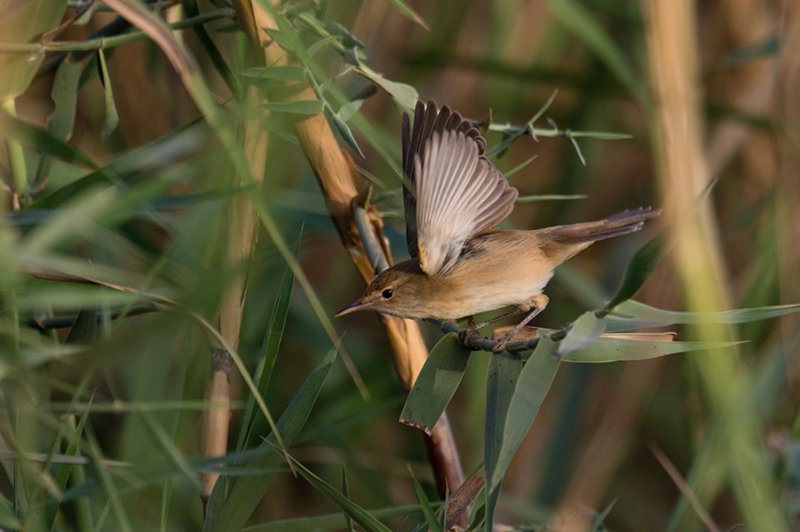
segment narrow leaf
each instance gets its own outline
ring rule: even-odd
[[[38,0],[10,1],[6,0],[0,5],[0,38],[5,43],[27,43],[38,42],[44,33],[58,26],[67,7],[67,0]],[[42,48],[40,51],[28,53],[8,52],[0,53],[0,101],[10,101],[24,92],[36,74],[45,56],[45,52]]]
[[[134,528],[122,499],[119,488],[115,482],[108,465],[104,462],[99,443],[93,433],[87,431],[88,448],[88,453],[91,457],[95,472],[102,487],[111,512],[116,519],[116,526],[114,528],[123,532],[132,532]]]
[[[264,396],[268,387],[285,326],[293,286],[294,276],[288,264],[284,271],[276,296],[263,345],[262,353],[254,377],[259,392]],[[244,412],[242,428],[240,434],[237,449],[242,449],[250,446],[256,434],[265,429],[264,418],[256,407],[254,398],[249,395]],[[295,256],[297,256],[302,235],[302,233],[298,236],[295,248]]]
[[[403,15],[411,20],[421,27],[429,31],[430,31],[430,28],[426,22],[411,8],[407,4],[401,0],[389,0],[389,3],[399,12]]]
[[[326,113],[330,121],[332,122],[340,136],[357,154],[363,158],[365,158],[364,154],[353,135],[351,130],[345,120],[341,118],[340,114],[344,107],[343,107],[340,113],[334,113],[330,111]]]
[[[272,38],[284,49],[291,52],[296,51],[300,43],[296,39],[292,31],[282,31],[265,27],[265,30],[269,35]],[[281,27],[281,20],[276,19],[276,23]]]
[[[583,347],[592,343],[604,332],[606,323],[604,319],[597,317],[594,312],[585,312],[575,321],[564,339],[559,344],[557,354],[561,356]]]
[[[442,532],[443,528],[441,524],[437,519],[435,510],[432,506],[421,485],[412,472],[411,477],[415,493],[427,525],[425,528],[429,531],[436,532]]]
[[[97,225],[97,220],[110,211],[118,208],[118,194],[114,188],[110,187],[100,190],[88,191],[76,199],[66,208],[54,214],[29,234],[19,252],[20,257],[35,256],[65,243],[79,236],[87,237]]]
[[[632,298],[645,282],[664,255],[664,238],[660,235],[653,238],[637,251],[626,267],[622,279],[618,288],[605,307],[604,312],[609,312],[621,303]]]
[[[11,529],[20,529],[21,524],[14,513],[13,507],[10,501],[0,492],[0,526],[7,527]]]
[[[600,337],[591,343],[568,353],[561,357],[564,362],[603,363],[621,361],[645,360],[678,353],[725,348],[739,344],[743,342],[685,342],[644,340]]]
[[[349,499],[350,497],[350,493],[349,484],[345,468],[343,466],[342,471],[342,492],[345,497]],[[349,532],[355,532],[353,524],[353,520],[345,513],[345,519],[347,530]]]
[[[401,107],[406,110],[413,110],[419,97],[418,93],[413,86],[389,80],[365,65],[360,65],[355,69],[367,78],[390,94]]]
[[[301,67],[285,66],[273,66],[271,67],[254,67],[248,68],[242,71],[242,76],[255,79],[264,79],[282,81],[300,82],[305,81],[305,69]]]
[[[93,397],[87,404],[85,409],[77,425],[73,415],[65,417],[63,430],[67,436],[67,446],[64,452],[64,456],[70,456],[75,457],[80,456],[80,450],[78,444],[81,440],[91,410]],[[71,476],[76,472],[83,469],[83,465],[62,463],[55,467],[54,481],[62,494],[66,489]],[[44,511],[46,515],[45,522],[48,529],[52,529],[56,519],[58,511],[58,501],[54,499],[47,500]],[[79,511],[88,503],[85,499],[76,503],[76,510]],[[81,471],[77,476],[83,476]]]
[[[594,532],[599,532],[607,530],[604,523],[616,503],[616,499],[609,503],[600,513],[595,516],[592,523],[591,530]]]
[[[203,531],[240,531],[261,500],[272,475],[266,474],[238,477],[221,476],[216,485],[208,503]],[[319,365],[309,374],[293,397],[277,424],[278,429],[286,446],[290,446],[297,437],[305,424],[329,372],[336,358],[336,351],[332,349],[325,356]],[[282,455],[274,445],[274,437],[272,433],[258,448],[267,451],[264,455],[248,464],[249,469],[272,469],[280,462]]]
[[[509,170],[504,172],[505,178],[509,178],[522,170],[528,166],[533,161],[538,158],[538,155],[533,155],[518,165],[513,168]],[[546,196],[526,196],[522,198],[533,198],[544,197]],[[528,201],[538,201],[540,200],[534,199],[528,199]],[[519,202],[520,198],[518,197],[516,201]],[[563,196],[564,198],[569,197],[567,196]]]
[[[113,94],[112,86],[108,71],[105,55],[102,48],[98,52],[101,70],[103,89],[104,87],[104,108],[105,112],[104,119],[104,124],[100,134],[103,139],[107,139],[116,128],[119,122],[119,117],[117,111]]]
[[[342,44],[346,48],[366,49],[366,45],[359,39],[347,28],[338,22],[330,20],[321,21],[327,33],[341,38]]]
[[[299,462],[290,457],[290,459],[296,471],[319,492],[326,497],[343,511],[357,523],[366,530],[371,531],[389,532],[391,530],[384,525],[366,510],[345,496],[333,486],[316,475]]]
[[[82,345],[90,345],[97,339],[98,331],[98,324],[99,312],[95,309],[89,309],[82,307],[79,311],[65,341],[67,343]]]
[[[100,168],[89,156],[40,127],[28,123],[11,116],[5,112],[0,112],[0,137],[11,137],[26,145],[36,148],[42,152],[59,158],[67,162],[79,163],[96,170]]]
[[[512,459],[536,418],[542,403],[557,372],[559,360],[555,355],[556,345],[549,337],[543,335],[536,348],[523,367],[514,390],[503,431],[504,435],[501,447],[498,453],[497,462],[487,488],[491,493],[499,488]]]
[[[342,528],[342,518],[340,513],[305,517],[270,521],[249,526],[243,529],[243,532],[306,532],[310,530],[336,530]],[[387,519],[397,517],[404,517],[419,511],[419,505],[401,505],[369,510],[370,514],[379,519]]]
[[[773,318],[800,312],[800,303],[760,307],[736,309],[714,312],[690,312],[672,311],[656,308],[636,301],[628,300],[619,305],[615,310],[615,314],[660,322],[664,324],[688,324],[711,323],[737,324]]]
[[[548,0],[548,4],[556,20],[579,39],[600,59],[618,80],[632,95],[640,100],[644,99],[644,92],[643,87],[628,60],[609,34],[583,5],[575,0]]]
[[[70,139],[74,126],[76,111],[79,82],[83,66],[83,62],[72,60],[69,55],[59,66],[54,77],[51,93],[51,97],[54,103],[54,109],[47,122],[47,130],[56,137],[66,141]]]
[[[420,429],[429,434],[435,424],[448,405],[460,383],[469,358],[470,350],[463,346],[455,334],[448,334],[439,341],[431,352],[407,398],[405,405],[401,413],[400,422]]]
[[[494,478],[499,464],[499,457],[504,444],[505,432],[505,426],[515,387],[522,368],[522,361],[518,356],[507,353],[494,354],[490,360],[488,374],[484,436],[484,458],[485,478],[490,479]],[[493,531],[493,514],[499,495],[499,485],[493,490],[486,489],[486,510],[485,531],[489,532]]]
[[[140,414],[145,424],[154,437],[154,441],[163,450],[163,456],[173,462],[174,466],[183,474],[183,478],[199,492],[201,489],[201,483],[199,475],[192,467],[187,458],[180,450],[175,443],[173,438],[162,425],[158,423],[152,413],[143,410]]]
[[[309,115],[313,115],[321,113],[324,108],[324,101],[316,99],[314,100],[301,100],[285,102],[270,102],[259,105],[259,107],[275,112]]]
[[[562,195],[553,194],[549,195],[537,195],[521,196],[516,199],[516,202],[520,203],[524,203],[548,201],[555,201],[576,200],[585,199],[589,196],[583,195]]]

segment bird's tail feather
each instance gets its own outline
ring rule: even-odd
[[[646,220],[659,216],[661,211],[647,207],[623,211],[598,221],[550,227],[536,231],[543,240],[561,244],[588,244],[595,241],[628,234],[641,230]]]

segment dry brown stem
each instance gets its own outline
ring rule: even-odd
[[[242,194],[230,203],[227,215],[227,240],[226,261],[232,272],[221,298],[218,310],[219,331],[228,344],[234,348],[238,348],[247,284],[247,265],[257,237],[258,220],[250,194]],[[269,140],[267,131],[261,125],[260,121],[256,119],[245,122],[242,133],[245,155],[253,182],[260,185],[263,181]],[[228,407],[220,406],[206,411],[203,426],[203,453],[207,458],[226,454],[231,413]],[[227,351],[216,349],[212,361],[212,370],[206,394],[207,400],[223,403],[233,400],[231,377],[232,360]],[[219,476],[219,473],[203,473],[201,497],[205,503],[209,498]],[[246,105],[258,105],[260,96],[255,87],[249,87],[246,96]],[[237,185],[251,185],[241,181],[245,176],[236,176]],[[257,189],[251,194],[258,194]],[[249,29],[251,24],[245,24]]]
[[[340,147],[324,115],[317,114],[294,118],[292,124],[303,150],[311,165],[323,194],[328,210],[340,236],[342,243],[365,281],[369,281],[375,273],[367,258],[352,222],[351,206],[358,193],[359,175],[351,159]],[[394,365],[405,387],[410,389],[424,364],[428,353],[417,322],[386,316],[381,316],[391,345]],[[430,454],[440,493],[454,492],[463,481],[463,474],[453,436],[445,415],[434,428],[429,440]],[[268,66],[284,66],[292,63],[288,53],[269,37],[264,28],[275,29],[276,25],[268,11],[258,2],[250,3],[240,2],[237,9],[246,21],[245,28],[257,28],[258,35],[253,38],[264,46],[265,61]],[[284,101],[312,100],[318,98],[308,84],[293,84],[279,88],[277,96]],[[373,216],[373,226],[379,239],[383,239],[381,221]]]

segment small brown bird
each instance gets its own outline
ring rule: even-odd
[[[498,343],[499,349],[548,304],[549,299],[542,292],[557,266],[598,240],[619,236],[640,230],[646,220],[657,216],[660,212],[647,208],[624,211],[603,220],[531,230],[501,230],[494,227],[512,211],[518,193],[484,154],[486,140],[472,124],[445,106],[438,111],[435,102],[417,103],[412,129],[407,114],[402,119],[403,166],[406,178],[404,193],[407,244],[412,258],[392,266],[375,277],[360,299],[339,311],[337,317],[359,310],[371,310],[406,318],[452,320],[511,306],[529,314]]]

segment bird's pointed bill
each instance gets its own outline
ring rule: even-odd
[[[363,309],[368,308],[369,305],[365,304],[360,300],[358,300],[344,307],[338,311],[335,315],[336,317],[340,317]]]

